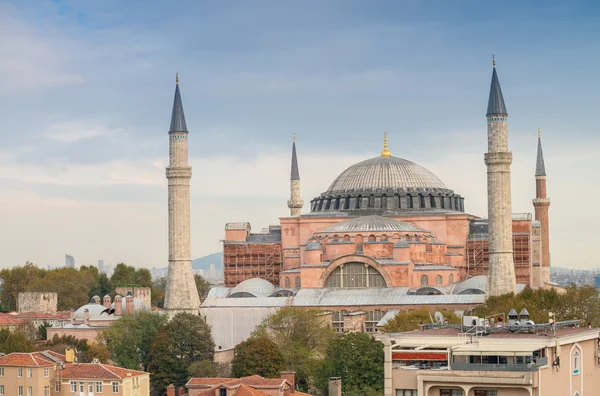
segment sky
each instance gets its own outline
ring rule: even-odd
[[[64,253],[74,255],[77,265],[122,262],[141,267],[164,267],[167,263],[167,190],[168,132],[175,82],[178,71],[190,142],[193,258],[220,251],[226,222],[249,221],[256,232],[288,214],[289,174],[292,133],[296,134],[305,213],[311,199],[319,195],[348,166],[381,153],[383,131],[387,131],[392,154],[423,165],[464,198],[466,212],[483,217],[487,215],[485,152],[487,148],[486,111],[492,67],[491,58],[494,54],[509,116],[509,145],[512,152],[512,212],[533,212],[537,127],[541,128],[548,182],[552,266],[598,268],[595,245],[600,241],[596,231],[600,216],[593,198],[599,196],[600,138],[597,129],[600,39],[599,8],[594,2],[510,1],[499,3],[475,1],[264,1],[54,0],[0,1],[0,268],[32,262],[44,267],[64,264]]]

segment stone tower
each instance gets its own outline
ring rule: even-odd
[[[168,180],[168,188],[169,260],[167,284],[165,293],[164,308],[172,318],[177,313],[184,312],[199,314],[200,301],[192,271],[190,246],[191,242],[190,227],[190,182],[192,171],[188,163],[188,133],[178,83],[178,77],[176,77],[176,86],[169,134],[169,165],[165,172]]]
[[[295,139],[295,135],[293,135],[292,157],[291,168],[290,191],[290,199],[287,204],[290,209],[290,216],[299,216],[304,203],[301,198],[300,191],[300,181],[296,150]]]
[[[548,212],[550,204],[550,200],[547,196],[546,187],[546,174],[543,155],[540,130],[538,128],[538,142],[536,168],[535,174],[536,184],[536,197],[533,201],[535,212],[535,219],[541,222],[541,239],[542,243],[541,254],[541,286],[546,282],[550,282],[550,264],[549,241],[549,221]]]
[[[488,143],[488,151],[484,157],[487,168],[489,240],[489,262],[487,292],[488,296],[494,296],[516,292],[516,281],[513,257],[512,234],[511,179],[510,166],[512,162],[512,153],[508,151],[507,113],[496,69],[495,59],[493,65],[493,71],[487,111]]]

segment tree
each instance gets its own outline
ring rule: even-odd
[[[27,291],[46,292],[56,292],[58,299],[58,310],[65,310],[76,309],[90,301],[88,294],[91,281],[85,270],[81,272],[73,268],[62,268],[56,270],[48,271],[45,276],[36,280],[30,284]]]
[[[431,323],[432,316],[431,311],[424,307],[408,312],[400,312],[383,326],[383,331],[388,333],[409,331],[416,330],[419,324],[426,324]],[[440,310],[449,324],[460,324],[460,319],[453,311]]]
[[[51,327],[51,325],[45,321],[38,327],[37,332],[38,332],[37,337],[40,340],[47,340],[47,328],[50,327]]]
[[[151,348],[149,369],[154,387],[158,392],[163,392],[171,382],[177,386],[183,386],[188,380],[188,370],[193,363],[199,361],[213,361],[215,347],[208,324],[199,316],[186,313],[178,313],[167,324],[160,329],[152,343]]]
[[[2,289],[0,293],[0,298],[5,309],[9,311],[13,311],[17,309],[18,294],[29,290],[32,283],[43,276],[46,271],[39,268],[29,261],[23,266],[19,266],[8,269],[4,269],[0,271],[0,278],[2,281]]]
[[[111,358],[117,365],[131,369],[147,371],[150,360],[150,348],[153,340],[161,328],[167,323],[168,317],[161,313],[142,310],[124,316],[116,321],[102,333],[102,338],[106,343],[111,354]]]
[[[209,282],[204,279],[201,275],[195,274],[194,277],[195,282],[200,299],[201,302],[203,302],[207,296],[211,286]]]
[[[10,330],[6,328],[2,328],[0,331],[0,352],[7,354],[14,352],[30,352],[34,351],[34,346],[25,332],[21,331],[20,329]]]
[[[114,289],[115,288],[120,287],[128,285],[132,285],[136,284],[135,268],[127,265],[123,263],[118,263],[116,266],[110,279],[110,282]]]
[[[109,358],[109,351],[104,345],[100,343],[93,342],[89,344],[88,351],[88,356],[90,360],[98,359],[102,363],[106,363]]]
[[[370,335],[365,333],[348,333],[343,335],[339,335],[330,342],[325,353],[325,357],[316,375],[316,383],[318,388],[326,391],[329,377],[341,377],[344,394],[352,393],[363,395],[375,392],[374,394],[383,394],[384,378],[384,359],[383,344],[375,339]]]
[[[201,360],[203,361],[198,361],[191,364],[188,369],[188,375],[191,377],[214,377],[218,375],[216,366],[214,362],[210,360]]]
[[[296,387],[301,390],[307,391],[312,385],[314,373],[325,353],[326,347],[335,334],[330,327],[328,317],[324,315],[322,310],[298,307],[285,307],[266,318],[252,335],[256,337],[265,336],[271,339],[279,348],[284,357],[286,369],[296,372]]]
[[[164,298],[167,282],[167,277],[161,277],[156,279],[153,284],[151,298],[151,302],[152,306],[157,306],[155,307],[163,308]]]
[[[271,339],[265,336],[253,337],[239,344],[235,347],[235,356],[232,362],[232,373],[234,377],[241,377],[250,376],[256,374],[268,378],[274,378],[279,377],[281,371],[285,370],[285,365],[284,358],[278,346]]]

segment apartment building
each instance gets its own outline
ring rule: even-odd
[[[384,343],[385,357],[385,396],[590,396],[598,394],[600,387],[600,360],[599,356],[600,329],[593,329],[577,321],[562,322],[541,325],[516,323],[491,325],[487,319],[468,317],[466,321],[474,321],[474,325],[432,327],[427,329],[421,326],[419,330],[393,334],[381,334],[377,337]]]
[[[13,353],[0,357],[0,396],[100,396],[104,395],[117,396],[150,396],[150,382],[149,373],[126,369],[97,362],[91,363],[76,363],[74,350],[68,350],[65,355],[50,351],[27,353]]]

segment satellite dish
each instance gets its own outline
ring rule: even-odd
[[[436,311],[434,315],[435,319],[437,323],[443,324],[445,319],[442,313],[438,311]]]

